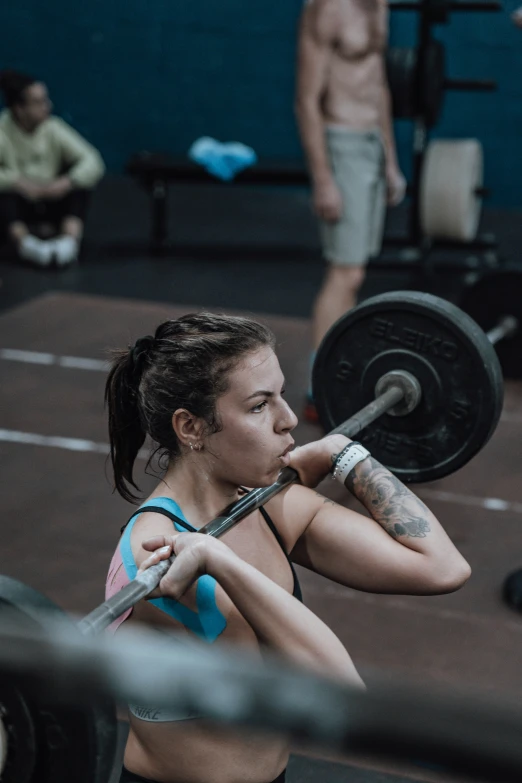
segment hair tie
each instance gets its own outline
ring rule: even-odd
[[[143,362],[147,357],[156,339],[151,335],[146,336],[137,339],[135,344],[131,350],[130,354],[133,370],[135,372],[141,372],[143,366]]]

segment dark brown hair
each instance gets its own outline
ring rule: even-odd
[[[172,425],[172,415],[179,407],[206,421],[209,433],[218,432],[220,425],[216,415],[216,400],[227,390],[229,373],[245,355],[265,346],[275,347],[275,336],[266,326],[242,317],[202,313],[188,315],[162,323],[153,335],[140,338],[132,348],[114,352],[114,360],[105,386],[105,397],[109,418],[110,454],[113,468],[115,488],[123,498],[131,502],[139,500],[129,487],[139,490],[133,479],[134,463],[147,435],[157,444],[159,450],[171,460],[180,456],[180,446]]]

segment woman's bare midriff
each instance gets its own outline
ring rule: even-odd
[[[129,739],[125,750],[124,765],[130,771],[163,783],[269,783],[279,775],[287,764],[289,752],[288,742],[278,737],[261,736],[252,732],[215,726],[198,719],[160,723],[139,720],[131,714]],[[293,575],[284,553],[259,512],[255,512],[238,526],[223,536],[223,541],[241,557],[290,592],[293,588]],[[227,618],[227,627],[219,639],[209,648],[232,644],[243,646],[247,655],[263,657],[255,634],[218,584],[216,588],[216,601]],[[136,606],[130,619],[123,624],[138,622],[187,634],[184,627],[145,600]],[[196,609],[194,585],[181,601],[190,608]],[[140,536],[138,519],[133,530],[131,540],[138,541]]]
[[[133,772],[164,783],[268,783],[276,778],[286,766],[289,753],[288,743],[280,739],[257,736],[246,732],[239,735],[237,731],[214,727],[197,720],[160,724],[149,724],[131,717],[131,727],[124,760],[125,766]]]

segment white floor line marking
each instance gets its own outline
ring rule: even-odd
[[[109,368],[109,363],[105,361],[96,359],[70,356],[62,356],[49,353],[4,348],[0,350],[0,359],[11,361],[33,364],[59,366],[65,368],[107,372]]]
[[[515,501],[511,502],[498,498],[481,497],[426,488],[422,487],[418,491],[419,496],[432,500],[444,502],[455,503],[461,505],[473,506],[478,507],[492,511],[496,511],[522,513],[522,503]]]
[[[0,429],[0,441],[8,442],[27,445],[32,445],[62,449],[79,452],[91,452],[109,455],[109,445],[104,443],[99,443],[84,439],[55,436],[46,436],[38,434],[5,429]],[[137,458],[147,460],[150,453],[148,449],[141,449]]]

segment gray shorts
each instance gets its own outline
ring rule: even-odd
[[[364,266],[372,256],[377,256],[381,248],[386,210],[386,189],[384,149],[380,133],[376,131],[361,132],[337,126],[329,126],[325,129],[328,154],[334,177],[342,195],[344,207],[340,220],[335,223],[320,222],[320,231],[324,258],[333,265]]]

